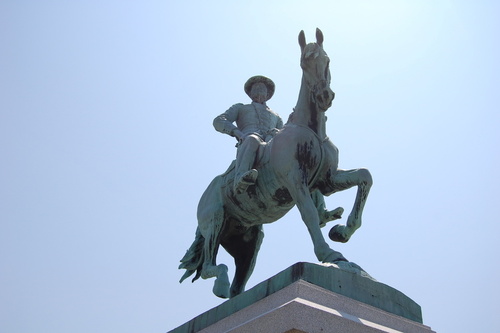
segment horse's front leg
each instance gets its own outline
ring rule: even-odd
[[[360,169],[348,170],[337,170],[333,180],[335,191],[341,191],[350,188],[354,186],[358,186],[356,197],[353,208],[347,220],[346,225],[337,225],[332,228],[329,233],[329,237],[334,241],[346,243],[353,234],[362,224],[362,214],[367,197],[373,182],[370,172],[367,169],[361,168]]]
[[[328,222],[339,219],[341,218],[344,211],[343,207],[338,207],[333,210],[327,210],[323,194],[318,190],[316,190],[310,193],[318,213],[320,221],[320,227],[323,228]]]
[[[302,219],[306,225],[313,243],[315,255],[316,255],[319,261],[333,263],[341,261],[347,261],[341,253],[336,251],[332,250],[325,240],[321,232],[320,225],[320,221],[316,207],[307,187],[297,188],[289,192],[295,200],[298,209]]]

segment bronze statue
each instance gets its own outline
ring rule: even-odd
[[[326,263],[334,263],[342,267],[360,270],[359,266],[348,262],[341,253],[330,248],[319,229],[325,224],[323,196],[357,186],[358,188],[354,205],[345,225],[335,225],[330,232],[330,238],[335,241],[346,242],[361,225],[362,211],[373,181],[368,169],[338,170],[338,150],[326,134],[326,119],[325,112],[331,105],[334,95],[330,87],[329,58],[323,48],[323,33],[316,29],[316,43],[306,44],[303,30],[299,35],[301,54],[300,64],[303,71],[302,82],[296,107],[283,128],[271,134],[271,139],[265,144],[261,144],[265,139],[259,135],[259,148],[251,169],[258,170],[258,177],[251,176],[249,182],[241,187],[234,184],[239,172],[234,161],[225,173],[215,177],[201,197],[197,211],[198,224],[195,240],[181,261],[180,269],[187,269],[180,282],[196,272],[194,279],[216,277],[213,290],[214,294],[222,298],[233,297],[244,291],[245,285],[252,273],[263,237],[262,224],[276,222],[296,204],[314,245],[314,251],[319,261]],[[216,263],[217,252],[220,245],[235,259],[236,270],[232,285],[229,282],[227,265]],[[331,220],[339,218],[343,210],[339,208],[327,213]],[[243,136],[232,128],[228,134]],[[272,130],[273,125],[266,128]]]

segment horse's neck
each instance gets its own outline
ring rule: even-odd
[[[291,119],[291,123],[301,126],[309,127],[312,130],[322,139],[326,138],[326,118],[324,112],[319,111],[317,107],[314,103],[311,97],[311,92],[309,88],[306,83],[304,78],[302,78],[302,82],[297,103],[294,109],[293,119]]]

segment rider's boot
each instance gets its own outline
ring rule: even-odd
[[[245,192],[248,187],[248,186],[256,184],[255,183],[258,175],[258,171],[255,169],[250,169],[250,170],[246,172],[241,175],[236,177],[234,185],[234,189],[236,193],[241,193]]]

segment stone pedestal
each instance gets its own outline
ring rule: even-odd
[[[170,332],[177,333],[266,332],[280,333],[373,332],[384,332],[427,333],[434,332],[428,327],[423,325],[420,306],[400,292],[384,284],[348,271],[342,270],[333,265],[325,265],[306,263],[297,263],[251,289],[202,314]]]

